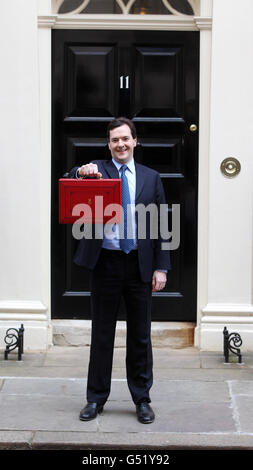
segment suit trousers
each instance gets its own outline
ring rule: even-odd
[[[151,282],[143,282],[140,277],[138,258],[138,251],[134,250],[127,254],[119,250],[112,250],[102,249],[98,262],[92,273],[91,286],[92,314],[92,326],[90,356],[87,386],[87,401],[102,404],[106,402],[110,394],[115,332],[117,317],[122,296],[125,302],[127,315],[126,320],[127,331],[126,348],[126,372],[128,386],[134,403],[137,404],[143,401],[150,402],[149,391],[153,382],[153,363],[151,337],[151,310],[152,288]]]

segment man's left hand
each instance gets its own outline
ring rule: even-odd
[[[156,270],[155,272],[154,270],[152,281],[152,291],[154,292],[162,290],[165,286],[166,285],[167,277],[166,273],[161,271]]]

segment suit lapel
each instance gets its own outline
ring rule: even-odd
[[[104,167],[110,179],[111,178],[115,179],[119,178],[119,174],[117,169],[112,160],[108,160],[104,162]]]
[[[135,199],[137,204],[138,200],[138,199],[144,186],[144,179],[142,171],[140,166],[136,163],[135,162],[136,174],[136,195]]]

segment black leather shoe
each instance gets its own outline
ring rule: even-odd
[[[137,417],[140,422],[144,424],[152,423],[154,421],[155,417],[155,415],[150,405],[146,402],[141,402],[141,403],[136,405],[136,409]]]
[[[100,405],[96,403],[87,403],[86,405],[81,411],[79,416],[80,420],[87,421],[91,420],[95,418],[96,418],[97,414],[102,412],[103,410],[103,405]]]

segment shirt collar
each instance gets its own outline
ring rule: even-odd
[[[131,173],[134,173],[135,171],[135,167],[134,158],[133,158],[126,164],[125,165],[127,166]],[[119,171],[120,169],[123,165],[124,164],[117,162],[113,157],[112,160],[114,164],[118,170]]]

